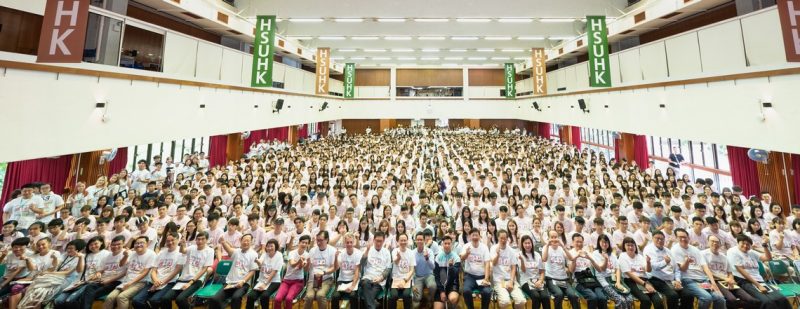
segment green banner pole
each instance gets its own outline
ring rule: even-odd
[[[606,20],[605,16],[587,16],[587,30],[589,57],[589,83],[591,87],[611,87],[611,78],[608,42]]]
[[[505,92],[505,97],[508,99],[514,99],[516,95],[515,86],[515,67],[513,63],[504,63],[504,70]]]
[[[257,16],[256,27],[256,32],[253,46],[254,50],[253,55],[253,63],[251,85],[253,87],[272,87],[273,61],[275,33],[276,17],[273,15],[269,16]]]
[[[350,99],[354,98],[355,76],[356,72],[354,63],[346,63],[344,70],[344,98]]]

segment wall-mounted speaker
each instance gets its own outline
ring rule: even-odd
[[[275,104],[275,110],[274,108],[273,113],[278,113],[283,108],[284,100],[282,99],[278,99]]]
[[[587,108],[587,106],[584,99],[578,99],[578,103],[580,108],[584,113],[588,113],[590,111]]]

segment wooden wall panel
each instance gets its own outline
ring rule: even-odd
[[[463,119],[449,119],[449,127],[454,128],[464,127],[465,125],[465,120]]]
[[[427,128],[435,128],[436,126],[436,120],[434,119],[424,119],[424,126]]]
[[[178,21],[163,16],[132,5],[129,5],[127,9],[127,16],[160,26],[197,38],[218,44],[222,43],[220,36]]]
[[[462,69],[397,69],[397,86],[463,86],[463,73]]]
[[[0,6],[0,51],[33,55],[37,54],[42,21],[42,16],[37,15]]]
[[[342,119],[342,125],[346,130],[348,135],[363,134],[366,132],[366,128],[369,127],[371,128],[373,133],[377,133],[380,128],[380,119]]]
[[[391,80],[390,73],[390,69],[356,69],[355,86],[390,86]]]
[[[504,69],[469,69],[468,72],[469,80],[468,84],[471,86],[504,86]]]
[[[790,188],[793,188],[793,177],[790,177],[791,159],[791,155],[787,153],[775,152],[770,152],[767,164],[756,163],[758,173],[759,181],[762,191],[768,191],[774,199],[772,201],[782,206],[784,214],[790,214],[791,208],[791,192]]]
[[[491,129],[495,127],[501,130],[510,129],[508,130],[513,130],[517,128],[521,130],[529,127],[528,122],[524,120],[508,119],[480,119],[480,128],[487,129]]]
[[[411,123],[411,119],[396,119],[396,124],[399,128],[401,126],[405,128],[406,128],[410,127]]]

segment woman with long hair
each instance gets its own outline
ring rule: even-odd
[[[597,239],[596,249],[592,254],[594,259],[600,263],[601,268],[597,269],[596,276],[597,280],[601,285],[603,290],[608,297],[614,301],[614,307],[622,309],[632,309],[634,300],[628,289],[624,287],[622,283],[621,272],[619,271],[617,257],[613,252],[610,240],[608,236],[604,234],[600,234]]]
[[[531,237],[527,235],[523,235],[521,240],[520,261],[520,279],[522,291],[529,296],[532,301],[532,309],[550,309],[550,296],[545,285],[545,265],[543,264],[541,255],[534,250],[535,246]]]

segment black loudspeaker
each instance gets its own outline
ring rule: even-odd
[[[587,107],[584,99],[578,99],[579,106],[581,110],[585,112],[590,112],[586,109]]]
[[[533,108],[538,111],[542,111],[541,110],[539,106],[538,102],[534,101],[533,104]]]
[[[324,102],[319,111],[323,111],[328,108],[328,102]]]
[[[274,114],[275,112],[279,112],[283,107],[284,100],[282,99],[278,99],[275,105],[275,109],[273,110]]]

